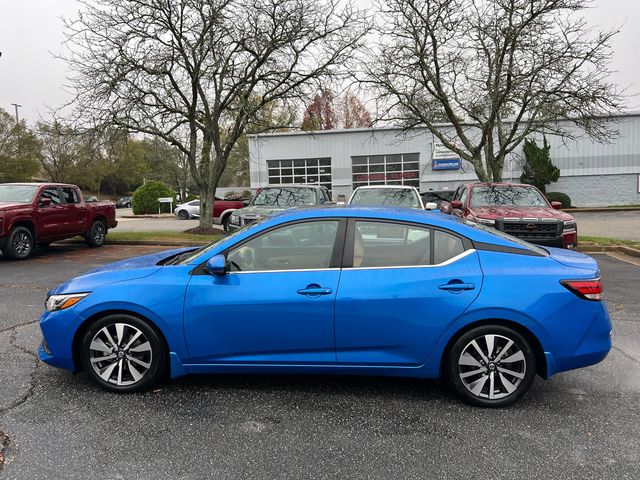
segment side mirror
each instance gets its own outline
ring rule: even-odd
[[[425,205],[425,209],[428,210],[434,210],[438,209],[438,206],[436,202],[427,202]]]
[[[551,205],[554,209],[556,209],[560,210],[562,207],[562,203],[557,201],[553,201],[552,200]]]
[[[226,259],[224,255],[216,255],[207,261],[207,271],[212,275],[226,275]]]
[[[451,202],[451,207],[454,209],[462,209],[463,207],[463,205],[461,201],[459,200],[455,200]]]
[[[41,198],[39,201],[39,206],[43,207],[47,207],[51,205],[52,203],[51,199],[49,198]]]

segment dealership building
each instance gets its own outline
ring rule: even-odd
[[[433,190],[452,190],[461,184],[477,181],[473,167],[439,144],[427,129],[417,129],[406,133],[396,128],[332,130],[315,132],[293,132],[253,135],[249,139],[251,189],[277,184],[325,184],[332,192],[334,199],[341,195],[348,197],[356,186],[390,184],[415,186],[422,192]],[[546,190],[569,194],[575,206],[598,206],[640,204],[640,112],[601,119],[618,134],[607,143],[599,143],[591,139],[578,127],[568,121],[560,121],[558,126],[571,133],[572,139],[547,136],[553,162],[560,170],[560,179]],[[522,150],[521,146],[506,159],[503,173],[504,181],[518,181],[521,174]],[[534,136],[541,146],[543,138]]]

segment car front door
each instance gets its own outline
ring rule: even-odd
[[[43,189],[39,195],[36,213],[38,228],[38,240],[43,240],[59,238],[66,235],[67,228],[65,214],[65,210],[62,204],[61,192],[58,187],[51,186]],[[42,201],[44,199],[48,199],[51,203],[45,205]]]
[[[444,332],[471,304],[480,292],[483,278],[477,254],[469,241],[450,232],[419,225],[378,221],[350,220],[345,247],[345,258],[348,263],[343,270],[336,302],[336,350],[338,363],[349,365],[396,365],[417,366],[423,364]]]
[[[184,321],[186,338],[192,363],[247,364],[256,363],[287,364],[335,364],[334,317],[335,300],[340,274],[340,263],[346,220],[332,219],[321,219],[284,225],[257,235],[230,249],[226,254],[228,272],[224,275],[193,275],[186,292]]]

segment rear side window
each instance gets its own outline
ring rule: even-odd
[[[430,255],[431,229],[416,226],[385,222],[355,221],[353,267],[390,267],[431,265]]]
[[[65,187],[63,188],[62,189],[63,197],[66,204],[75,204],[80,202],[79,196],[75,188],[69,187]]]
[[[435,230],[434,233],[434,259],[433,263],[437,265],[457,256],[464,252],[465,250],[462,240],[458,237],[443,231]]]

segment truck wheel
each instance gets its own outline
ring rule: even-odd
[[[99,220],[94,221],[88,234],[85,238],[87,244],[91,247],[99,247],[103,245],[106,238],[107,230],[105,223]]]
[[[226,215],[222,221],[223,228],[225,232],[226,232],[230,231],[228,229],[230,217],[230,213],[229,215]]]
[[[185,220],[189,219],[190,215],[189,214],[186,210],[180,210],[178,213],[178,218],[181,220]]]
[[[34,246],[33,236],[30,230],[24,227],[14,227],[10,232],[7,241],[6,247],[4,252],[8,258],[15,260],[22,260],[28,258],[32,253]]]

